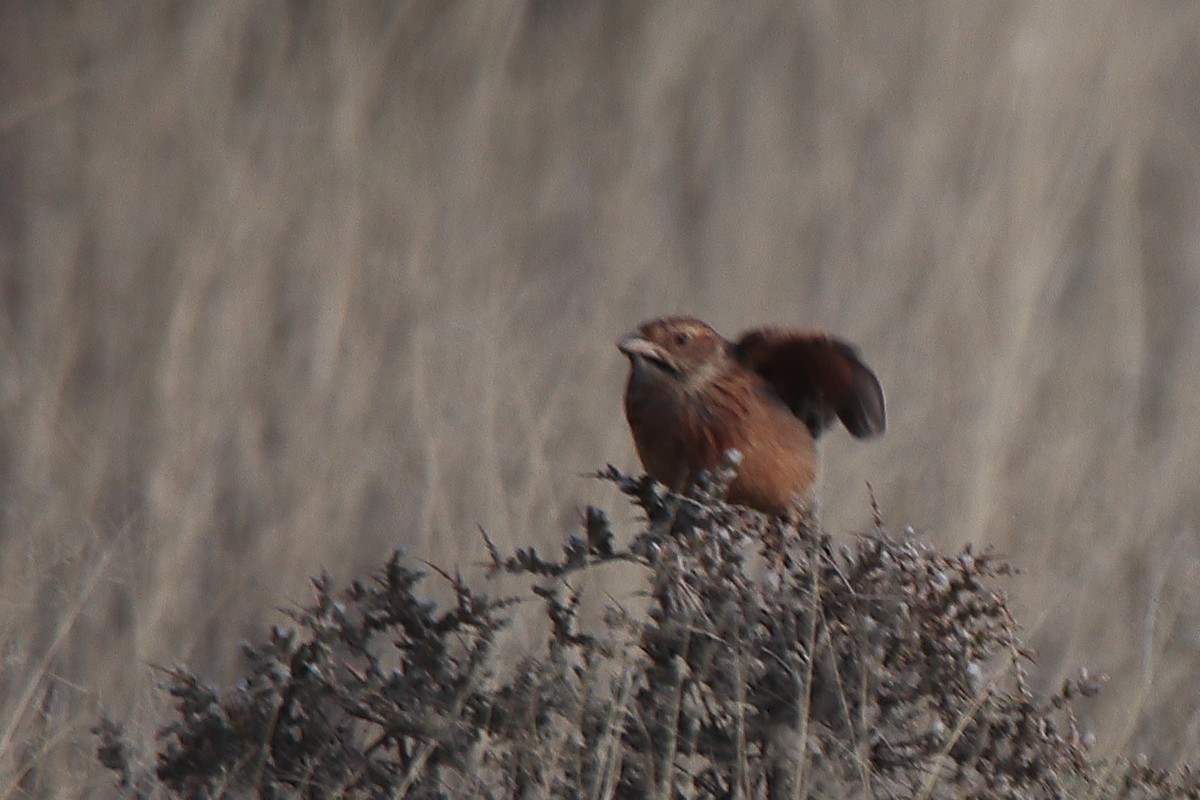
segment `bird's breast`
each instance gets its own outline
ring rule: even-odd
[[[728,500],[767,512],[782,514],[807,498],[815,477],[815,456],[812,437],[806,426],[750,374],[735,373],[710,382],[694,391],[670,390],[637,379],[631,374],[626,396],[626,413],[640,459],[650,476],[679,492],[697,479],[701,471],[719,467],[728,449],[737,448],[742,457]]]

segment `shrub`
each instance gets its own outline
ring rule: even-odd
[[[809,518],[792,525],[720,502],[723,475],[682,497],[609,468],[600,476],[617,484],[644,512],[645,524],[624,549],[617,547],[604,512],[588,509],[581,535],[570,537],[557,558],[545,559],[531,548],[503,556],[485,536],[492,571],[526,576],[551,629],[543,649],[515,664],[500,664],[495,652],[498,632],[529,606],[512,597],[493,598],[434,568],[453,588],[455,603],[443,609],[416,593],[426,575],[395,555],[374,575],[339,592],[326,575],[314,580],[315,602],[290,614],[295,627],[274,629],[263,643],[246,647],[248,669],[238,685],[219,692],[181,666],[167,671],[165,685],[176,703],[176,717],[164,727],[153,767],[109,719],[99,723],[100,757],[128,796],[603,798],[903,797],[1200,797],[1191,774],[1168,775],[1128,762],[1104,762],[1091,756],[1071,708],[1075,700],[1095,694],[1099,682],[1083,672],[1049,697],[1036,698],[1025,681],[1029,659],[998,583],[1011,569],[988,553],[942,554],[927,545],[886,532],[876,509],[874,528],[840,547]],[[649,609],[640,616],[612,607],[593,632],[582,631],[571,576],[616,560],[643,568]]]

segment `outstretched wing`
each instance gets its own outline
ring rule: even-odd
[[[831,425],[835,418],[840,419],[854,437],[865,438],[881,434],[886,426],[883,392],[876,375],[863,363],[855,346],[816,330],[764,328],[746,332],[735,345],[735,353],[741,363],[758,373],[769,383],[792,412],[807,425],[815,438]]]

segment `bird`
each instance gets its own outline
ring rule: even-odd
[[[816,440],[838,419],[857,439],[882,435],[886,426],[884,395],[878,378],[863,361],[857,348],[820,330],[790,327],[763,327],[746,331],[735,341],[728,341],[709,325],[692,316],[668,316],[644,322],[617,342],[617,349],[629,359],[630,365],[623,407],[638,455],[648,475],[677,493],[727,461],[730,449],[740,454],[725,500],[769,514],[791,518],[812,508],[817,468]]]

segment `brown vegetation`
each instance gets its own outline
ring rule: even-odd
[[[129,797],[584,798],[1013,798],[1200,798],[1200,785],[1188,774],[1170,775],[1124,761],[1108,762],[1092,757],[1076,722],[1072,701],[1095,694],[1099,685],[1085,673],[1042,700],[1027,688],[1025,652],[1002,592],[993,584],[1010,569],[990,554],[943,555],[921,542],[893,538],[880,525],[842,548],[808,522],[792,525],[716,500],[710,487],[675,496],[649,478],[631,479],[610,467],[604,474],[638,503],[647,523],[626,548],[618,548],[604,512],[589,508],[583,532],[570,536],[559,559],[545,560],[530,547],[505,558],[486,537],[493,571],[532,577],[551,630],[544,646],[509,666],[497,662],[494,645],[519,600],[491,597],[444,572],[456,600],[443,610],[418,594],[423,577],[396,555],[370,578],[336,594],[328,576],[315,581],[316,601],[291,615],[300,630],[276,628],[265,643],[247,647],[248,673],[232,690],[214,690],[181,666],[169,672],[166,685],[175,699],[177,718],[162,729],[155,763],[110,720],[99,726],[101,756]],[[638,564],[650,603],[644,618],[613,605],[598,633],[578,626],[579,595],[569,582],[613,560]],[[722,494],[735,474],[731,468],[715,488]]]

